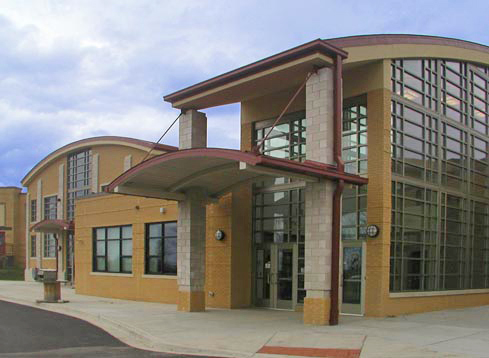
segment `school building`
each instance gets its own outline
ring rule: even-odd
[[[179,148],[124,138],[105,137],[76,142],[54,152],[34,167],[21,182],[27,189],[28,231],[26,235],[26,280],[42,269],[58,269],[60,278],[73,281],[78,293],[176,304],[180,311],[201,311],[208,307],[236,308],[262,307],[303,311],[305,324],[337,324],[339,313],[372,316],[385,316],[489,304],[489,47],[457,39],[411,35],[368,35],[322,40],[315,40],[167,95],[164,99],[179,111]],[[207,147],[207,108],[239,102],[241,130],[240,150]]]

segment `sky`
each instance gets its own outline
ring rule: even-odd
[[[489,45],[488,17],[489,1],[435,1],[329,1],[285,1],[238,1],[176,0],[92,1],[0,0],[0,186],[21,186],[20,181],[29,170],[47,155],[61,146],[83,138],[105,135],[125,136],[156,141],[179,113],[161,98],[165,95],[244,65],[312,40],[363,34],[390,33],[409,33],[453,37]],[[239,104],[205,110],[208,120],[208,146],[213,147],[239,148]],[[164,144],[178,145],[177,135],[178,129],[176,125],[163,140]]]

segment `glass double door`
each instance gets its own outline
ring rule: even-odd
[[[258,306],[280,309],[294,309],[297,301],[297,244],[291,243],[280,243],[276,244],[271,244],[258,251],[257,264],[257,283],[256,302]]]

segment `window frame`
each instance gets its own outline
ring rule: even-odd
[[[43,235],[43,253],[42,257],[45,258],[52,259],[56,258],[57,250],[56,238],[55,237],[53,233],[46,233],[44,234]],[[54,252],[50,251],[53,250]]]
[[[78,198],[85,197],[91,193],[92,175],[92,162],[93,154],[91,149],[89,148],[69,154],[67,160],[67,190],[66,213],[67,220],[73,220],[75,212],[75,200]],[[78,168],[83,168],[79,173]],[[77,185],[80,181],[80,186]]]
[[[37,220],[37,199],[32,199],[30,202],[30,221],[32,222],[36,222]]]
[[[98,227],[94,227],[92,230],[92,271],[95,272],[107,273],[116,274],[133,274],[133,227],[132,223],[127,225],[121,225]],[[109,241],[119,241],[119,271],[109,271],[108,266],[108,245]],[[115,239],[108,239],[108,229],[112,228],[119,228],[119,237]],[[131,255],[123,255],[123,242],[131,240]],[[131,271],[123,271],[123,260],[129,258],[131,259]],[[105,242],[103,255],[98,255],[97,250],[97,241],[103,241]],[[131,227],[131,238],[123,238],[123,227]],[[97,230],[101,229],[105,229],[105,236],[103,240],[97,240]],[[99,269],[97,264],[98,258],[105,258],[105,266],[104,270]]]
[[[58,196],[56,195],[48,195],[43,198],[43,215],[45,220],[56,220],[58,217],[57,213],[58,205]],[[51,203],[51,200],[55,201],[53,202],[55,203]]]
[[[164,239],[173,239],[177,240],[178,232],[178,221],[167,221],[165,222],[153,222],[145,224],[145,250],[144,255],[145,259],[144,266],[145,270],[144,271],[146,275],[155,275],[176,276],[178,271],[178,263],[176,267],[175,272],[169,272],[164,270],[165,265],[164,264],[165,260]],[[161,239],[162,243],[161,248],[161,255],[149,255],[149,240]],[[161,259],[162,264],[161,268],[161,272],[150,272],[149,268],[150,258],[157,258]],[[150,225],[162,225],[161,237],[150,237]],[[165,236],[165,224],[176,224],[177,234],[174,236]],[[177,255],[177,251],[175,254]]]
[[[37,257],[37,239],[36,235],[31,235],[30,240],[30,257],[33,258]]]

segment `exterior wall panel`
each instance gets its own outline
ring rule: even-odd
[[[78,200],[75,219],[76,223],[75,248],[75,282],[76,292],[80,294],[135,300],[169,303],[176,303],[178,291],[177,276],[169,276],[145,275],[145,224],[153,222],[175,221],[177,217],[177,207],[176,202],[152,199],[115,195],[101,195]],[[132,267],[132,274],[92,272],[93,266],[92,258],[93,250],[93,228],[100,227],[121,226],[124,225],[132,225],[133,236]],[[165,208],[164,213],[159,212],[161,207]]]

